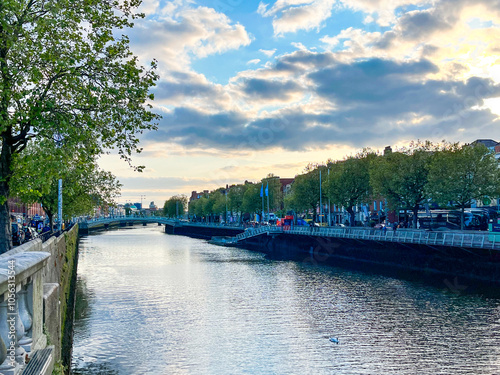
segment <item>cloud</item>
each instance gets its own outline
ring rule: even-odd
[[[415,0],[411,1],[405,0],[341,0],[344,7],[352,9],[356,11],[360,11],[370,16],[367,21],[375,20],[381,26],[389,26],[395,22],[397,18],[396,11],[400,10],[404,11],[406,7],[410,5],[414,7],[426,7],[431,5],[437,1],[433,0]]]
[[[287,33],[293,33],[302,30],[320,29],[323,22],[330,18],[335,4],[337,0],[277,0],[273,6],[269,8],[267,4],[259,3],[258,13],[265,17],[273,17],[273,21],[274,35],[281,36]]]
[[[220,187],[221,181],[217,179],[207,178],[164,177],[145,177],[130,177],[120,178],[120,182],[123,184],[121,201],[123,202],[127,199],[131,199],[135,202],[139,202],[139,196],[144,194],[146,198],[145,202],[155,201],[158,206],[162,208],[166,197],[181,194],[187,195],[192,191],[201,191],[205,189],[214,189]]]
[[[264,54],[268,57],[272,57],[275,53],[277,49],[275,48],[276,49],[269,50],[259,49],[259,53],[260,52]]]
[[[164,115],[158,132],[151,136],[150,142],[174,141],[184,146],[216,148],[223,150],[261,150],[277,148],[288,150],[307,150],[335,144],[346,144],[358,147],[394,142],[400,139],[430,139],[439,140],[446,136],[455,139],[464,136],[463,129],[481,127],[489,130],[492,137],[499,136],[498,117],[483,107],[484,99],[500,96],[500,86],[487,79],[475,77],[465,81],[449,81],[426,78],[438,72],[438,67],[428,60],[406,61],[395,61],[376,58],[344,63],[336,61],[328,51],[322,54],[298,51],[292,54],[280,57],[276,64],[267,70],[278,72],[285,61],[288,65],[288,72],[296,78],[292,80],[282,80],[259,78],[242,79],[233,85],[232,89],[255,100],[259,99],[265,102],[277,97],[292,98],[294,94],[299,97],[310,96],[310,100],[303,101],[299,100],[287,107],[268,112],[236,111],[206,112],[193,108],[178,108]],[[305,87],[296,82],[308,82]]]
[[[227,85],[215,85],[199,74],[172,68],[155,90],[159,101],[166,104],[158,132],[145,136],[148,145],[174,143],[190,149],[230,150],[306,150],[344,144],[356,147],[416,138],[439,140],[446,136],[453,140],[468,137],[481,129],[489,131],[489,137],[500,137],[497,115],[484,107],[484,100],[500,96],[500,88],[492,81],[484,78],[483,72],[473,71],[463,55],[472,55],[460,41],[464,34],[472,41],[483,40],[489,34],[493,41],[484,48],[490,51],[495,49],[496,31],[479,16],[481,28],[472,31],[464,20],[482,13],[470,0],[457,0],[456,8],[446,13],[445,9],[452,4],[447,0],[436,2],[420,2],[421,8],[408,11],[399,9],[388,30],[372,32],[350,27],[333,36],[322,36],[321,41],[333,51],[316,52],[304,48],[277,57],[265,65],[236,74]],[[208,28],[222,24],[230,30],[236,31],[235,24],[214,12],[201,7],[182,11],[183,17],[176,16],[166,25],[182,35],[195,35],[198,41],[188,43],[193,49],[184,55],[189,59],[204,53],[199,44],[201,34],[192,19],[202,20]],[[284,13],[324,2],[282,0],[271,5],[261,4],[258,11],[265,17],[273,17],[273,21],[284,19]],[[477,58],[493,66],[494,61],[479,54]],[[276,50],[259,50],[267,56],[274,56]],[[168,48],[173,51],[179,45],[174,42]],[[252,59],[247,64],[257,64],[261,59]],[[388,6],[388,2],[380,0],[377,4]],[[214,45],[219,45],[218,40],[209,38]],[[353,5],[365,3],[360,0]],[[218,47],[205,49],[215,51]]]
[[[176,70],[184,70],[193,58],[202,58],[210,55],[223,53],[230,50],[234,50],[251,43],[251,38],[242,24],[232,22],[225,14],[217,13],[214,9],[200,6],[195,8],[188,4],[178,4],[166,3],[165,8],[172,7],[172,11],[164,15],[150,17],[143,21],[136,24],[129,34],[134,51],[146,59],[157,58],[163,67],[172,68]]]
[[[250,65],[259,64],[261,60],[259,59],[253,59],[249,61],[248,60],[247,65]]]
[[[283,81],[260,79],[253,78],[255,79],[249,79],[244,81],[241,89],[247,96],[260,98],[266,100],[273,100],[288,101],[293,95],[302,91],[301,87],[297,83],[290,81]]]

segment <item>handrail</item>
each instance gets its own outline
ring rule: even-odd
[[[385,231],[380,229],[366,228],[320,227],[308,227],[296,226],[286,230],[282,227],[272,226],[262,226],[253,228],[246,228],[245,232],[239,234],[234,237],[236,241],[239,241],[266,233],[300,234],[313,236],[332,237],[370,240],[388,242],[415,243],[437,245],[442,246],[465,247],[500,250],[500,233],[463,231],[451,231],[439,232],[420,229],[407,229],[389,230]],[[84,222],[95,225],[108,223],[121,220],[126,220],[146,222],[155,222],[163,224],[186,226],[205,227],[215,227],[243,229],[243,226],[234,226],[225,224],[192,222],[183,221],[161,217],[139,217],[122,216],[89,221],[82,221]]]

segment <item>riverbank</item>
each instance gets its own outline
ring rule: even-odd
[[[340,230],[322,228],[293,231],[284,231],[265,227],[240,233],[235,236],[228,230],[216,232],[209,227],[193,226],[186,226],[180,231],[177,227],[174,232],[166,225],[166,232],[208,239],[208,234],[212,230],[212,243],[224,246],[234,246],[265,253],[273,259],[283,259],[304,260],[319,264],[340,265],[391,273],[403,278],[409,275],[423,278],[430,277],[445,280],[461,280],[469,284],[483,284],[500,285],[500,253],[497,249],[496,236],[491,243],[487,233],[463,232],[447,232],[403,231],[385,233],[379,230],[348,229]]]

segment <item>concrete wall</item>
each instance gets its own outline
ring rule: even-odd
[[[165,225],[165,233],[170,234],[190,236],[191,237],[205,239],[210,239],[215,236],[235,236],[240,233],[244,232],[244,228],[221,227],[203,226],[185,225],[173,226],[169,225]]]
[[[337,266],[352,266],[357,269],[380,272],[384,271],[397,277],[414,276],[434,276],[440,280],[458,278],[472,282],[500,284],[500,259],[486,249],[469,249],[454,247],[377,241],[287,234],[275,234],[253,237],[241,242],[238,246],[252,250],[267,253],[271,258],[280,259],[290,259],[311,262],[315,264],[327,264]]]

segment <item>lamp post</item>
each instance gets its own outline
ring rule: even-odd
[[[58,181],[58,230],[60,231],[62,228],[62,181],[61,177]],[[54,139],[56,143],[56,146],[59,150],[62,146],[64,137],[58,132],[54,135]]]
[[[319,185],[320,199],[320,221],[321,225],[323,223],[322,218],[323,220],[323,215],[322,198],[322,186],[321,167],[319,170],[319,181],[320,187]]]
[[[328,197],[328,222],[327,226],[330,226],[331,224],[331,210],[330,195],[328,191],[327,191]],[[330,184],[329,183],[329,179],[330,169],[328,168],[327,180],[327,184]],[[327,190],[328,190],[328,185],[327,186]]]

